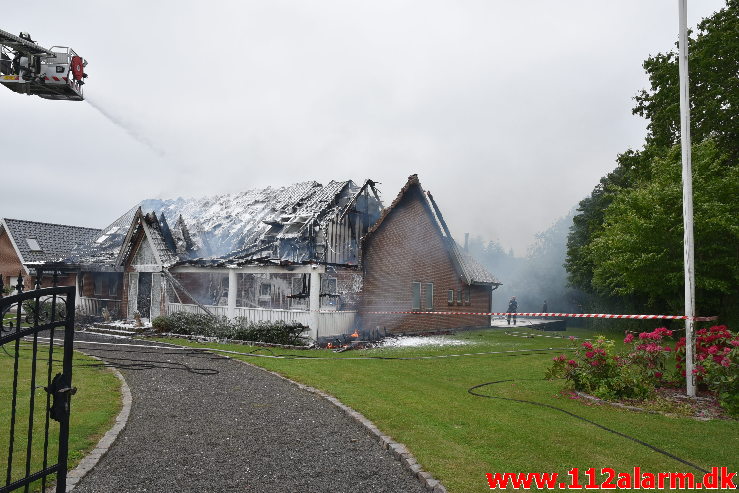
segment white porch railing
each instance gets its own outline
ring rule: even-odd
[[[256,308],[236,307],[234,316],[243,318],[248,322],[271,321],[269,322],[283,321],[287,323],[300,323],[306,326],[310,326],[310,312],[301,310],[268,309],[260,308]]]
[[[353,332],[356,315],[357,311],[333,311],[331,312],[323,312],[319,313],[319,325],[317,334],[317,338],[322,338],[335,337]]]
[[[293,310],[237,307],[234,314],[238,318],[243,318],[247,323],[265,321],[273,322],[282,321],[289,323],[300,323],[306,326],[311,326],[311,313],[306,310]],[[356,311],[333,311],[329,312],[320,312],[318,318],[318,326],[317,336],[321,338],[338,336],[351,333],[354,329],[354,324],[356,316]],[[199,306],[190,304],[167,303],[167,314],[180,312],[191,313],[205,313]],[[228,306],[205,306],[214,316],[228,316]]]
[[[112,318],[115,319],[122,316],[121,309],[121,300],[83,297],[79,297],[79,304],[76,309],[77,312],[84,315],[98,316],[102,316],[102,309],[107,308]]]
[[[167,313],[168,315],[179,312],[206,314],[198,305],[190,304],[167,303]],[[228,306],[221,306],[205,305],[208,310],[215,316],[228,316]]]

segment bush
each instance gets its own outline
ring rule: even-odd
[[[671,335],[670,331],[661,328],[651,332],[644,332],[635,337],[632,333],[628,333],[624,342],[634,346],[627,354],[615,354],[614,343],[601,335],[594,342],[586,341],[576,346],[575,357],[568,360],[563,354],[554,358],[554,365],[547,373],[548,378],[561,377],[572,383],[575,389],[607,400],[622,399],[637,399],[642,400],[652,397],[659,381],[665,376],[665,354],[670,347],[661,345],[662,338]]]
[[[300,336],[308,328],[298,323],[287,323],[283,321],[273,322],[247,322],[243,317],[232,321],[226,317],[212,317],[206,314],[180,313],[157,317],[152,322],[152,327],[159,332],[168,332],[183,335],[193,335],[279,344],[294,345],[304,345],[306,341]]]
[[[681,338],[673,349],[666,339],[673,336],[673,331],[665,328],[658,328],[651,332],[627,333],[624,343],[631,345],[629,351],[621,355],[613,353],[613,343],[601,336],[593,343],[586,341],[578,345],[571,338],[576,348],[575,355],[571,358],[561,355],[554,358],[554,364],[547,372],[547,378],[564,378],[571,383],[575,389],[606,399],[617,399],[624,398],[645,399],[652,396],[656,387],[670,379],[669,361],[674,354],[678,374],[672,374],[679,381],[679,372],[684,378],[685,338]],[[696,341],[696,365],[694,370],[698,383],[716,394],[720,404],[731,415],[739,416],[739,335],[732,332],[724,325],[698,330]]]
[[[167,332],[172,333],[174,325],[170,316],[159,316],[154,318],[151,322],[152,327],[155,331],[160,332]]]
[[[52,314],[52,301],[48,300],[43,300],[38,302],[38,322],[41,323],[50,322]],[[33,323],[36,315],[37,309],[36,300],[34,299],[23,301],[23,311],[26,313],[25,318],[27,323]],[[66,316],[66,305],[64,299],[57,299],[55,315],[55,321],[63,320]]]
[[[232,338],[237,340],[250,341],[256,341],[276,344],[293,345],[304,345],[305,341],[302,337],[302,333],[306,331],[307,327],[299,323],[287,323],[283,321],[271,322],[264,321],[260,322],[247,323],[242,319],[237,319],[238,327],[234,333]]]
[[[724,325],[698,330],[696,334],[695,367],[693,371],[699,385],[703,385],[716,394],[722,407],[731,415],[739,416],[739,334],[733,333]],[[681,374],[685,377],[685,338],[681,338],[675,348],[677,367]]]
[[[614,342],[600,335],[594,342],[586,341],[579,345],[575,344],[576,349],[574,357],[569,359],[563,355],[555,357],[553,367],[548,370],[547,378],[563,378],[572,383],[575,389],[605,399],[633,398],[638,399],[643,399],[652,395],[654,387],[648,373],[643,366],[630,364],[630,360],[614,353]]]

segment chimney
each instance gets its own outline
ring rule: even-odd
[[[464,247],[464,251],[467,252],[469,251],[468,248],[469,233],[465,233]]]

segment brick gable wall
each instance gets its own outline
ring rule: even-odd
[[[24,269],[11,242],[7,232],[3,231],[0,235],[0,273],[3,277],[4,286],[7,286],[9,282],[9,278],[16,278],[20,272],[23,272],[23,276],[27,277]],[[28,289],[32,285],[27,278],[24,283]]]
[[[360,308],[362,324],[366,331],[379,327],[393,333],[411,333],[477,326],[489,326],[490,317],[470,315],[424,315],[404,314],[380,315],[369,313],[375,311],[412,311],[412,282],[422,282],[421,311],[480,312],[490,312],[490,288],[486,286],[469,286],[461,278],[452,261],[443,238],[428,210],[418,187],[412,187],[366,241],[363,260],[364,278]],[[429,310],[426,304],[425,283],[433,283],[433,309]],[[469,290],[470,304],[459,303],[457,294],[461,290]],[[454,304],[448,305],[447,298],[449,289],[455,290]]]

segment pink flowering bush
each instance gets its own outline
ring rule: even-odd
[[[628,349],[620,355],[613,352],[613,342],[600,337],[593,342],[587,341],[579,343],[574,338],[570,338],[576,353],[570,357],[562,355],[555,357],[553,366],[546,372],[549,378],[564,378],[573,384],[575,389],[606,399],[630,398],[643,399],[651,397],[657,387],[673,380],[680,382],[685,375],[684,365],[685,355],[685,338],[681,338],[674,346],[671,339],[674,334],[672,330],[662,327],[649,332],[627,333],[624,342]],[[739,415],[739,334],[733,333],[724,325],[699,330],[696,337],[695,374],[699,384],[716,393],[720,403],[730,414]],[[673,361],[678,373],[673,369]]]
[[[716,393],[721,405],[732,415],[739,415],[739,334],[733,333],[724,325],[698,330],[696,334],[695,359],[694,371],[697,383]],[[676,365],[681,374],[685,376],[685,340],[683,336],[678,342],[675,348],[676,360]]]
[[[670,341],[663,340],[673,336],[673,331],[662,327],[650,332],[642,332],[635,336],[634,333],[628,332],[623,342],[631,345],[631,349],[626,356],[625,364],[635,365],[641,368],[655,384],[665,378],[667,360],[673,356],[674,352]]]
[[[588,393],[604,399],[629,398],[646,398],[653,392],[654,386],[646,384],[647,376],[643,371],[627,366],[624,357],[614,353],[614,343],[601,336],[592,342],[586,341],[579,343],[572,340],[575,350],[575,354],[569,358],[564,355],[555,357],[553,366],[547,372],[547,378],[563,378],[572,383],[576,390]]]

